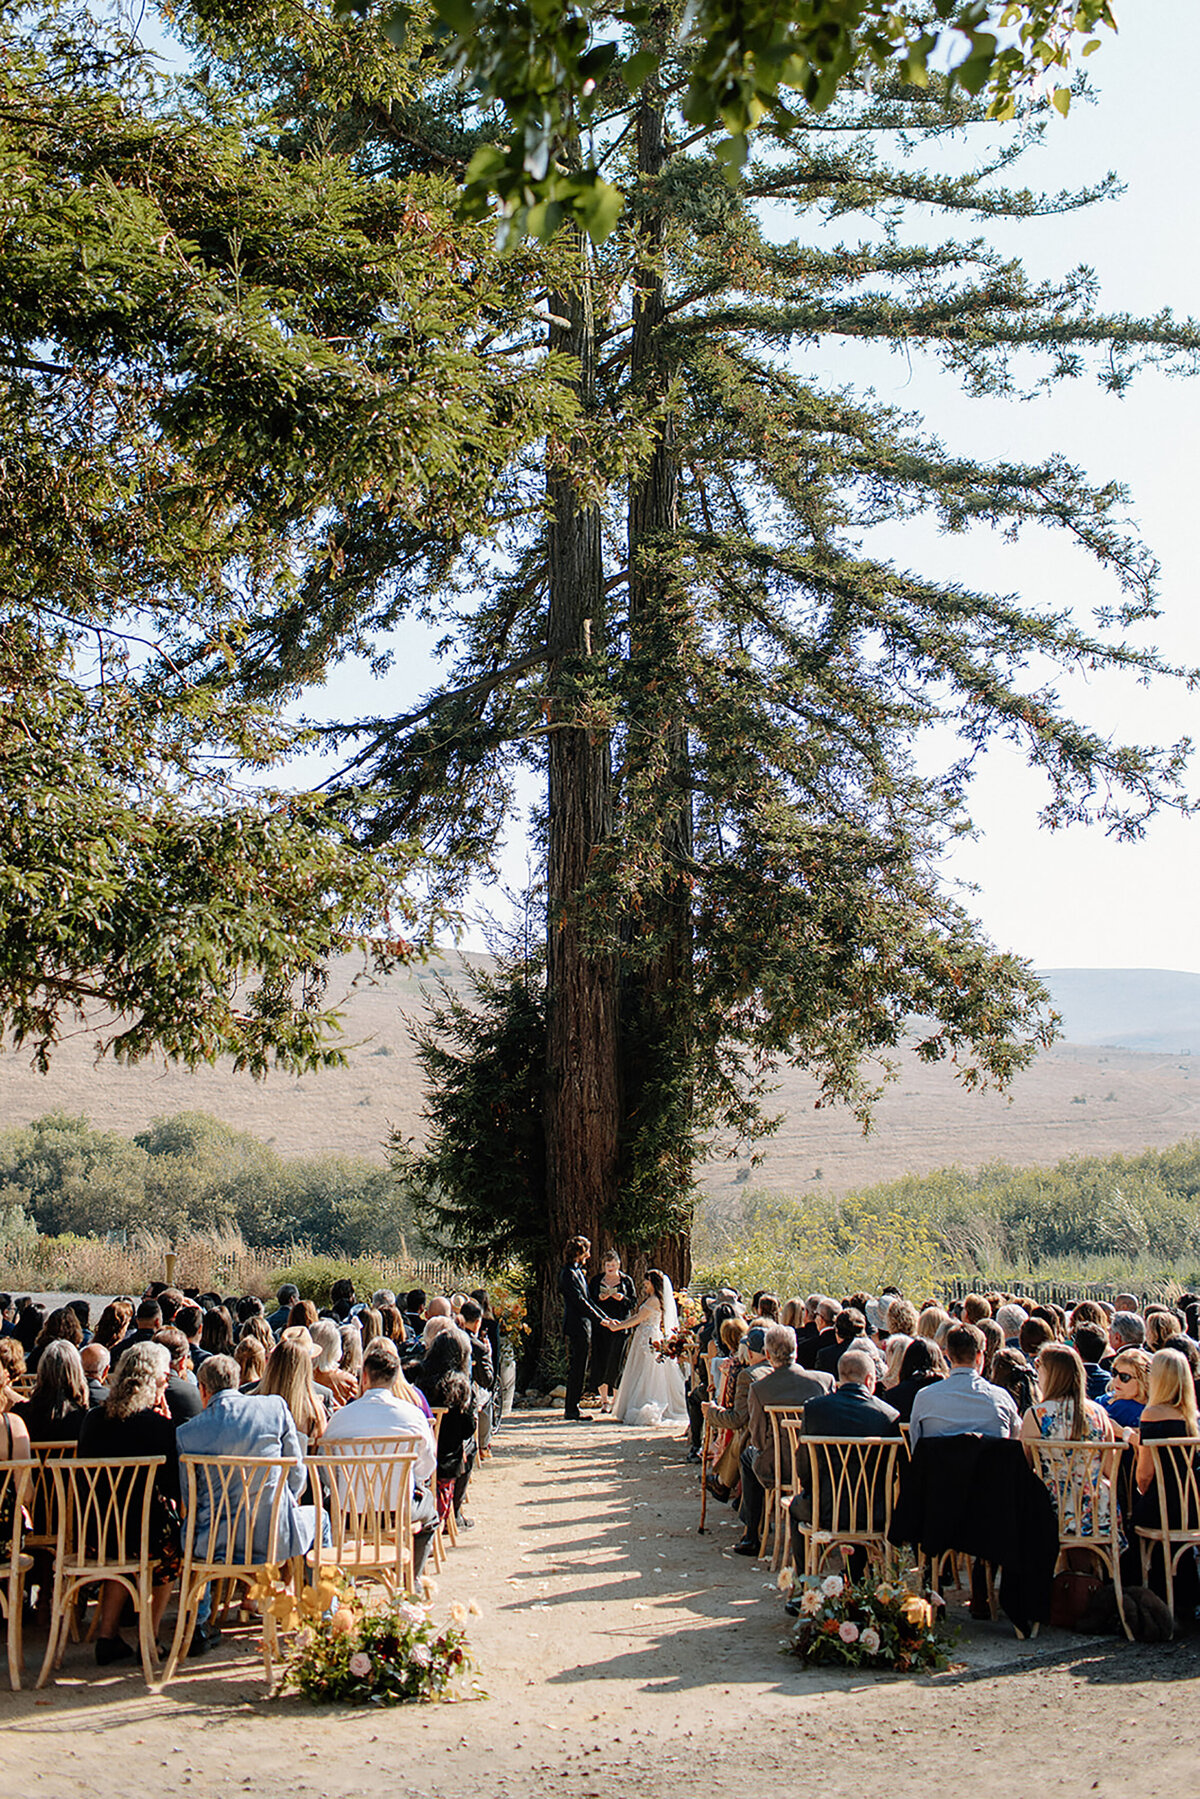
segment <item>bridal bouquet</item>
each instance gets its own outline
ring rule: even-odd
[[[688,1325],[681,1323],[679,1327],[655,1346],[656,1359],[661,1362],[670,1361],[691,1361],[698,1347],[695,1333]]]
[[[439,1630],[433,1623],[429,1607],[398,1594],[378,1609],[360,1608],[353,1588],[348,1586],[336,1611],[300,1632],[280,1688],[293,1687],[311,1701],[387,1705],[412,1701],[453,1700],[478,1696],[464,1630],[470,1606],[453,1605],[448,1625]]]
[[[836,1573],[803,1590],[799,1603],[800,1614],[791,1636],[782,1645],[784,1651],[813,1664],[894,1670],[901,1672],[926,1672],[946,1667],[948,1635],[936,1620],[935,1603],[901,1584],[867,1579],[855,1585]]]

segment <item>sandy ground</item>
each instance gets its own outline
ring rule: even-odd
[[[160,1695],[146,1695],[139,1675],[99,1673],[87,1648],[72,1645],[57,1683],[44,1692],[0,1693],[0,1799],[48,1792],[61,1799],[112,1792],[358,1799],[388,1793],[527,1799],[551,1790],[565,1799],[694,1799],[697,1792],[766,1793],[784,1782],[873,1799],[920,1799],[970,1783],[993,1799],[1020,1794],[1172,1794],[1192,1788],[1200,1749],[1200,1648],[1189,1642],[1154,1649],[1047,1632],[1032,1645],[1018,1644],[1006,1625],[963,1625],[956,1673],[923,1679],[809,1672],[777,1653],[784,1618],[763,1566],[728,1553],[738,1529],[727,1509],[710,1502],[708,1535],[698,1536],[698,1490],[679,1441],[609,1423],[570,1427],[542,1412],[510,1418],[472,1494],[476,1529],[462,1536],[440,1576],[437,1606],[475,1597],[484,1610],[472,1633],[487,1698],[467,1705],[380,1710],[311,1707],[294,1697],[268,1700],[250,1636],[228,1638]]]

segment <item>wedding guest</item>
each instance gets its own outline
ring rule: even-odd
[[[45,1347],[40,1359],[35,1387],[29,1398],[14,1407],[14,1414],[25,1423],[32,1443],[78,1439],[90,1406],[90,1396],[78,1349],[66,1340],[56,1340]]]
[[[470,1374],[470,1349],[466,1337],[448,1320],[428,1346],[422,1368],[415,1382],[433,1409],[445,1409],[437,1433],[437,1504],[439,1517],[445,1519],[452,1506],[459,1526],[470,1527],[461,1515],[475,1456],[476,1418]]]
[[[122,1352],[106,1403],[88,1414],[79,1433],[79,1457],[113,1461],[163,1455],[166,1464],[154,1472],[150,1532],[150,1552],[153,1565],[151,1620],[156,1637],[179,1566],[180,1552],[178,1529],[178,1458],[175,1426],[165,1414],[165,1393],[171,1367],[168,1349],[152,1341],[140,1341]],[[135,1652],[117,1633],[127,1595],[125,1587],[111,1580],[101,1586],[96,1654],[99,1666],[132,1658]]]
[[[80,1353],[81,1365],[89,1391],[89,1410],[106,1402],[109,1396],[108,1379],[111,1361],[109,1349],[94,1341],[83,1347]]]
[[[322,1439],[327,1423],[327,1414],[315,1384],[312,1353],[299,1340],[287,1340],[286,1334],[270,1353],[256,1395],[263,1398],[274,1397],[282,1399],[288,1408],[297,1432],[312,1447]]]
[[[1020,1434],[1021,1420],[1011,1396],[983,1379],[984,1341],[981,1333],[971,1324],[952,1325],[945,1337],[945,1353],[950,1366],[946,1378],[916,1395],[910,1416],[910,1444],[913,1448],[921,1438],[967,1434],[1016,1438]]]
[[[895,1408],[902,1422],[908,1422],[918,1393],[942,1379],[947,1371],[947,1365],[941,1350],[931,1339],[919,1336],[912,1339],[905,1350],[899,1369],[899,1379],[895,1385],[887,1389],[883,1396],[888,1404]]]
[[[292,1283],[285,1283],[277,1290],[277,1308],[267,1316],[266,1321],[274,1336],[278,1335],[290,1320],[291,1309],[300,1298],[299,1289]]]
[[[83,1342],[83,1330],[76,1312],[69,1305],[50,1311],[27,1360],[27,1371],[35,1374],[41,1355],[51,1342],[62,1341],[70,1344],[79,1349]]]
[[[769,1371],[748,1388],[748,1440],[740,1456],[742,1496],[739,1512],[746,1531],[740,1544],[733,1545],[735,1553],[757,1555],[765,1493],[777,1484],[774,1437],[766,1406],[804,1407],[813,1400],[834,1390],[834,1378],[815,1370],[803,1370],[796,1364],[796,1335],[788,1326],[770,1325],[764,1332],[764,1349]],[[788,1443],[784,1438],[779,1445],[782,1459],[779,1476],[785,1482],[791,1480],[791,1461]]]
[[[430,1419],[418,1405],[397,1395],[394,1387],[403,1380],[399,1355],[395,1343],[387,1337],[369,1340],[363,1351],[360,1395],[341,1408],[330,1421],[324,1441],[326,1449],[336,1452],[358,1440],[391,1438],[416,1445],[417,1455],[413,1473],[413,1519],[415,1575],[421,1577],[437,1526],[439,1511],[436,1491],[437,1453]]]
[[[233,1322],[229,1312],[223,1305],[212,1307],[205,1313],[200,1336],[201,1347],[210,1355],[232,1356],[234,1347]]]
[[[166,1327],[153,1340],[166,1348],[170,1357],[170,1369],[165,1398],[171,1418],[177,1427],[198,1414],[201,1409],[199,1390],[192,1375],[188,1341],[183,1332],[174,1327]]]
[[[1152,1358],[1141,1348],[1123,1347],[1115,1356],[1112,1369],[1110,1392],[1099,1400],[1116,1427],[1126,1429],[1135,1428],[1140,1425],[1144,1409],[1149,1399],[1149,1374]]]

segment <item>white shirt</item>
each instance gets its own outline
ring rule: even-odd
[[[429,1486],[436,1474],[436,1453],[432,1425],[420,1408],[397,1397],[385,1388],[373,1388],[359,1398],[348,1403],[333,1414],[321,1438],[321,1447],[352,1443],[355,1439],[403,1436],[419,1439],[414,1476],[418,1486]]]

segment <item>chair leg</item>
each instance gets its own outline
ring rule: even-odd
[[[1111,1568],[1115,1597],[1120,1620],[1128,1640],[1133,1641],[1133,1632],[1126,1616],[1120,1564],[1120,1551],[1114,1548],[1111,1558]]]
[[[62,1653],[62,1640],[65,1635],[65,1615],[60,1593],[56,1590],[52,1596],[51,1605],[51,1613],[46,1651],[36,1685],[38,1689],[44,1688],[48,1681],[53,1668],[60,1664]]]
[[[152,1689],[157,1685],[158,1669],[154,1627],[152,1590],[148,1580],[138,1579],[135,1602],[138,1612],[139,1644],[144,1679],[147,1688]]]
[[[21,1690],[23,1661],[23,1627],[24,1575],[19,1573],[9,1590],[7,1616],[7,1653],[11,1691]]]
[[[159,1685],[164,1686],[174,1677],[178,1663],[191,1639],[196,1627],[199,1608],[206,1583],[191,1583],[190,1589],[181,1586],[176,1626],[165,1666],[160,1674]]]

